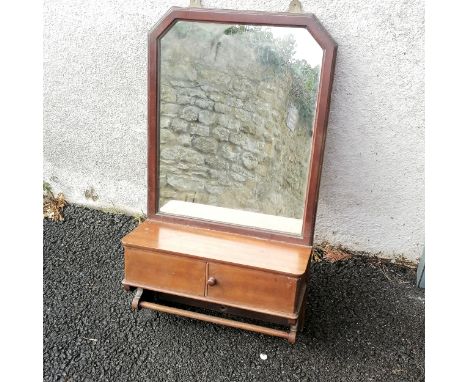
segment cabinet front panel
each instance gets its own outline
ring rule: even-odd
[[[208,282],[211,278],[211,286],[209,282],[207,289],[207,297],[220,302],[236,304],[248,308],[253,308],[269,310],[275,312],[295,313],[295,302],[297,279],[283,275],[228,265],[215,263],[208,263]]]
[[[205,262],[174,255],[132,248],[125,248],[125,281],[130,285],[143,285],[152,289],[177,292],[197,296],[204,296],[205,286],[206,266]]]

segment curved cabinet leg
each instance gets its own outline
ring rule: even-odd
[[[290,344],[294,344],[296,342],[297,330],[297,324],[290,326],[290,330],[288,336],[288,338],[287,339]]]
[[[137,288],[135,295],[131,303],[131,306],[132,310],[138,310],[141,297],[143,293],[143,288]]]

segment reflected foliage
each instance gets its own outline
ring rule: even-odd
[[[189,35],[192,37],[196,36],[202,39],[212,39],[211,46],[218,49],[222,43],[220,38],[223,35],[228,36],[241,35],[244,37],[243,42],[250,45],[255,51],[257,55],[257,59],[264,65],[270,67],[275,75],[279,73],[288,74],[292,77],[291,95],[293,104],[297,107],[301,119],[306,122],[313,121],[315,114],[317,91],[320,68],[318,65],[313,68],[306,60],[294,58],[297,46],[294,36],[290,34],[283,37],[274,36],[272,32],[264,27],[259,26],[239,25],[230,26],[222,30],[221,36],[218,34],[213,38],[212,32],[203,28],[198,23],[179,23],[175,25],[174,30],[179,38],[184,38]],[[311,130],[312,126],[309,122],[309,134],[312,134]]]

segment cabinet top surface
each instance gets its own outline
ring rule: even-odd
[[[311,247],[264,240],[221,232],[147,220],[141,224],[122,239],[122,243],[127,246],[178,254],[244,266],[298,276],[302,275],[306,271],[311,252]]]

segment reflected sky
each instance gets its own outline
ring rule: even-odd
[[[313,68],[322,63],[323,51],[319,44],[315,40],[310,33],[304,28],[280,27],[276,26],[274,27],[265,27],[265,30],[270,30],[274,37],[283,39],[289,35],[293,36],[296,43],[296,50],[294,58],[299,60],[302,59],[306,60],[310,65]]]

